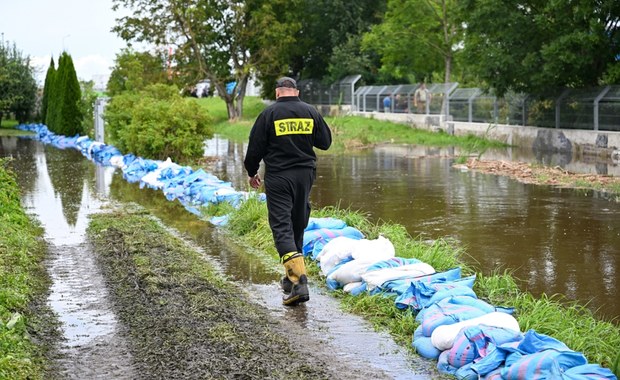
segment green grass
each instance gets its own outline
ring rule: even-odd
[[[450,240],[439,240],[428,242],[410,236],[402,225],[385,222],[373,223],[362,213],[337,207],[328,207],[312,211],[312,217],[334,217],[344,220],[347,224],[360,230],[371,240],[382,234],[393,243],[398,257],[416,258],[431,265],[439,272],[459,266],[464,276],[476,274],[477,278],[475,287],[476,295],[494,305],[515,308],[515,314],[523,331],[530,329],[557,338],[574,350],[583,352],[591,363],[597,363],[615,370],[618,375],[620,356],[620,330],[614,322],[597,319],[586,307],[566,302],[559,296],[534,298],[530,293],[521,291],[516,280],[509,271],[499,272],[485,276],[463,262],[464,250]],[[396,309],[393,298],[364,294],[355,297],[336,290],[333,295],[340,298],[343,308],[363,316],[377,328],[389,332],[397,342],[410,349],[413,332],[417,326],[413,312]],[[256,199],[252,199],[230,214],[230,223],[227,228],[230,234],[253,251],[268,255],[275,260],[278,256],[274,248],[271,232],[268,225],[266,205]],[[324,280],[319,274],[319,268],[315,262],[307,260],[309,274],[316,283],[323,284]]]
[[[472,151],[479,151],[492,147],[502,147],[507,145],[502,143],[477,137],[471,134],[466,136],[455,136],[442,132],[435,132],[413,128],[407,125],[356,116],[344,116],[327,118],[328,123],[331,127],[334,138],[334,147],[342,149],[346,149],[350,147],[363,146],[385,143],[407,144],[442,147],[447,146],[458,146]]]
[[[11,129],[16,127],[16,126],[20,124],[15,120],[10,119],[8,120],[2,120],[2,124],[0,127],[0,129]]]
[[[3,158],[0,162],[0,232],[0,302],[0,378],[13,379],[38,379],[43,377],[44,364],[42,350],[29,338],[36,328],[36,317],[29,308],[36,298],[41,296],[47,288],[47,279],[42,263],[44,255],[44,246],[41,240],[42,230],[21,208],[19,191],[13,175],[7,167],[7,160]]]

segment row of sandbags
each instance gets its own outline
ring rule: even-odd
[[[304,255],[316,261],[329,289],[340,289],[355,296],[365,292],[394,298],[396,308],[414,311],[419,326],[413,334],[412,345],[422,357],[437,360],[439,372],[453,375],[459,379],[580,379],[616,379],[615,375],[608,369],[595,364],[588,364],[584,355],[569,349],[565,344],[551,337],[532,330],[522,332],[511,308],[494,306],[478,298],[473,290],[475,276],[461,277],[460,267],[437,273],[432,266],[415,259],[397,257],[393,244],[386,238],[382,236],[372,240],[366,239],[360,231],[335,218],[312,218],[304,234]]]
[[[251,193],[235,190],[232,185],[201,169],[194,171],[191,167],[179,165],[168,159],[164,161],[147,159],[130,154],[123,155],[116,147],[95,141],[86,136],[80,136],[68,137],[54,134],[43,124],[18,125],[19,130],[35,132],[34,138],[61,149],[77,149],[87,158],[102,166],[111,166],[122,170],[123,178],[132,183],[138,182],[141,188],[146,187],[162,191],[168,200],[179,200],[188,211],[200,215],[199,206],[214,203],[227,202],[235,206],[249,197]],[[214,224],[223,223],[223,218],[214,218]],[[264,200],[264,194],[258,194],[260,198]]]

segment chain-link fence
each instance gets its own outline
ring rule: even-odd
[[[355,84],[361,77],[361,75],[352,75],[344,78],[338,82],[330,85],[327,85],[318,80],[310,79],[298,81],[297,86],[305,102],[318,105],[352,105],[355,89]]]
[[[313,80],[303,80],[298,83],[304,100],[310,103],[320,105],[350,105],[355,112],[380,112],[445,115],[447,120],[470,122],[547,127],[552,128],[620,131],[620,85],[604,86],[581,89],[565,89],[547,97],[515,93],[509,93],[500,98],[491,93],[485,92],[478,88],[460,88],[457,83],[428,84],[426,90],[426,102],[416,102],[416,92],[421,89],[419,84],[361,86],[354,88],[361,76],[357,75],[347,77],[333,85],[325,85]]]

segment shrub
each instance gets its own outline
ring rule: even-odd
[[[148,86],[143,90],[138,92],[126,92],[113,98],[105,111],[105,118],[107,125],[107,132],[111,143],[124,152],[130,152],[142,157],[162,160],[169,157],[176,162],[186,162],[201,157],[204,151],[204,140],[212,136],[213,132],[210,124],[211,120],[206,110],[200,107],[194,99],[181,97],[176,87],[160,84]]]

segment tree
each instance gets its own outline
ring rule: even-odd
[[[56,71],[53,57],[50,58],[50,64],[46,73],[41,104],[41,108],[40,117],[43,123],[45,124],[48,107],[49,98],[54,75]]]
[[[56,126],[60,116],[60,111],[61,95],[59,82],[61,81],[60,74],[60,68],[62,65],[64,58],[62,54],[58,61],[58,67],[54,70],[48,70],[46,78],[47,82],[49,78],[49,89],[47,99],[47,107],[45,117],[45,123],[50,131],[57,131]]]
[[[17,121],[21,123],[25,122],[31,118],[35,107],[36,97],[36,82],[33,75],[33,70],[31,66],[29,57],[24,57],[14,43],[12,47],[8,43],[4,45],[0,45],[0,125],[4,115],[13,113]]]
[[[72,136],[76,134],[80,134],[82,130],[81,91],[71,56],[67,52],[63,52],[59,59],[59,64],[56,72],[48,70],[48,76],[52,72],[50,79],[50,89],[47,102],[46,123],[49,129],[55,133],[61,135]]]
[[[82,95],[79,83],[73,63],[72,58],[68,53],[63,52],[64,60],[63,59],[64,66],[59,68],[61,101],[60,107],[60,116],[58,128],[61,134],[68,136],[82,133],[82,111],[80,107]]]
[[[382,65],[381,70],[395,73],[396,77],[405,78],[412,74],[419,80],[432,77],[433,73],[443,73],[444,82],[450,82],[455,52],[462,37],[462,27],[456,11],[456,0],[389,0],[386,14],[382,23],[373,27],[371,31],[363,36],[363,48],[377,50],[381,56]]]
[[[138,52],[134,51],[130,48],[125,48],[116,57],[114,66],[107,84],[107,91],[110,96],[114,96],[124,91],[138,91],[143,89],[150,84],[163,83],[167,82],[167,71],[165,59],[163,54],[155,55],[148,52]]]
[[[597,85],[606,71],[613,75],[613,66],[620,49],[620,3],[616,1],[560,0],[555,1],[535,0],[516,2],[508,2],[497,0],[464,0],[459,3],[466,17],[467,31],[464,44],[464,56],[469,67],[480,79],[486,87],[494,89],[496,94],[500,96],[509,90],[539,94],[546,94],[564,86],[577,87]]]
[[[356,37],[369,30],[371,26],[379,23],[386,9],[387,0],[361,0],[357,1],[341,0],[303,0],[295,13],[304,17],[298,17],[302,25],[296,36],[296,42],[293,47],[290,73],[294,76],[303,79],[317,79],[324,78],[329,72],[330,62],[334,63],[332,57],[336,49],[340,55],[355,59],[355,55],[362,55]],[[338,70],[343,73],[342,68],[347,67],[349,62],[338,62]],[[372,62],[367,55],[363,60],[366,66]],[[352,72],[348,72],[345,74],[355,74]],[[350,66],[355,67],[355,63]]]
[[[196,79],[209,79],[227,105],[229,119],[234,119],[241,116],[243,111],[243,101],[248,80],[257,67],[275,59],[293,39],[286,36],[293,36],[297,29],[297,18],[282,19],[276,16],[281,9],[285,9],[292,0],[239,0],[235,1],[213,0],[114,0],[113,10],[122,6],[133,11],[132,15],[117,19],[117,24],[113,29],[120,37],[129,42],[136,41],[151,43],[158,47],[167,46],[175,46],[175,58],[178,70],[194,73]],[[235,82],[235,88],[229,93],[226,88],[226,84],[231,81]],[[268,18],[269,24],[264,23]]]

